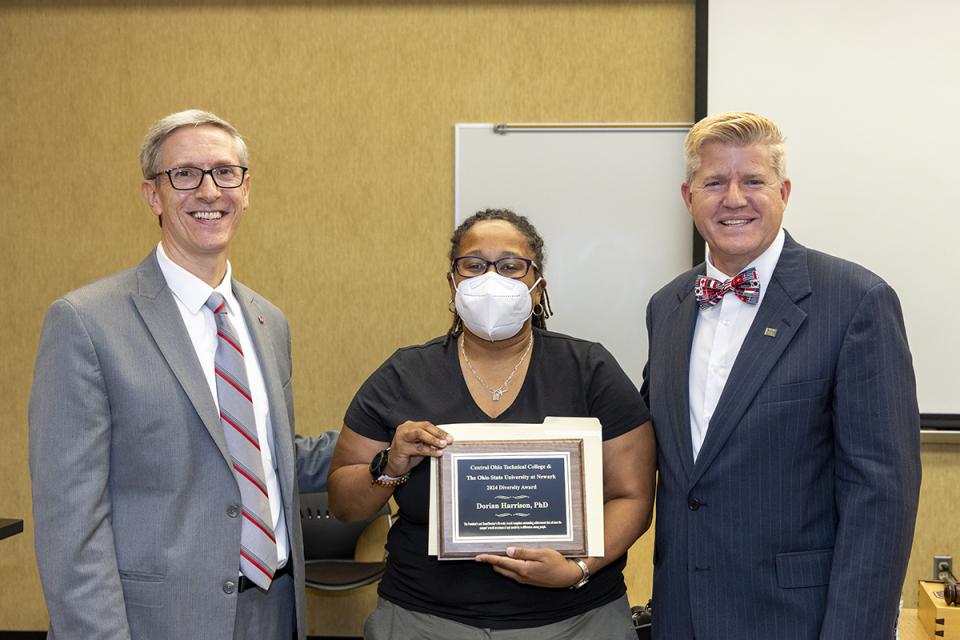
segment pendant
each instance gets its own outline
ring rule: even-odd
[[[499,389],[492,390],[492,400],[495,401],[499,401],[501,398],[505,390],[501,388]]]

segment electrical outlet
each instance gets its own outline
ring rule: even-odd
[[[952,556],[942,555],[935,555],[933,559],[933,564],[934,568],[933,575],[933,579],[938,581],[941,580],[940,573],[945,570],[952,574],[953,572]],[[940,565],[946,564],[945,568]]]

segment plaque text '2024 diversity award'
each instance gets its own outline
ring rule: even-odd
[[[586,553],[586,529],[584,525],[583,441],[577,439],[520,441],[476,441],[456,442],[445,450],[439,462],[439,559],[469,559],[481,553],[505,553],[508,546],[553,548],[565,555],[581,556]]]

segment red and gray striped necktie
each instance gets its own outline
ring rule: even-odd
[[[242,504],[240,571],[256,585],[266,590],[270,585],[278,565],[277,548],[273,529],[270,507],[252,401],[243,352],[237,333],[228,318],[224,296],[214,291],[205,304],[213,311],[216,323],[218,340],[215,358],[216,384],[221,422],[232,461],[233,471],[240,489]]]

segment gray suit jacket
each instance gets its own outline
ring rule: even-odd
[[[224,583],[237,580],[241,522],[231,505],[240,504],[240,493],[228,462],[229,456],[214,401],[175,302],[152,251],[137,268],[119,273],[68,294],[53,303],[45,318],[30,404],[30,454],[37,557],[51,622],[49,639],[75,639],[233,640],[237,594],[225,592]],[[232,287],[241,306],[263,369],[275,441],[277,465],[296,587],[296,606],[300,639],[304,637],[302,545],[298,492],[324,490],[336,434],[308,440],[294,435],[289,327],[282,311],[236,281]]]
[[[771,282],[726,383],[696,462],[692,458],[689,412],[689,362],[697,311],[692,286],[703,265],[683,274],[654,295],[648,307],[649,355],[642,388],[652,412],[658,443],[659,466],[654,563],[654,637],[660,640],[849,639],[892,639],[897,607],[911,546],[920,485],[919,422],[914,375],[898,298],[885,282],[860,266],[802,247],[788,235]]]

